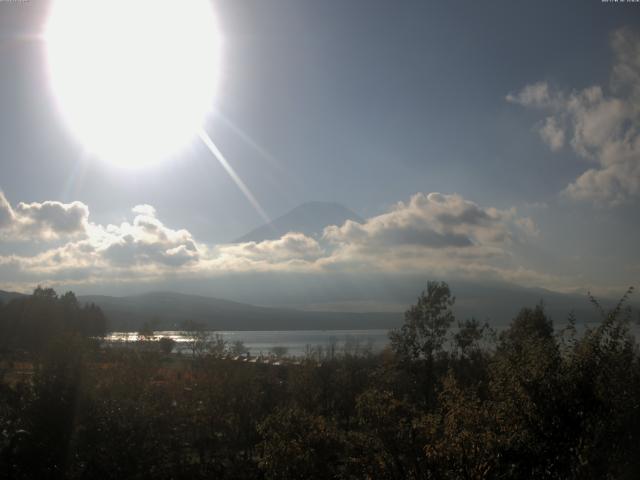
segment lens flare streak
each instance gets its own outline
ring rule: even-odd
[[[203,129],[200,129],[198,133],[201,140],[219,162],[257,212],[266,223],[270,223],[270,219],[250,190],[238,175],[222,153]]]

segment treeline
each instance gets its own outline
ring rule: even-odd
[[[472,320],[456,323],[451,310],[454,300],[446,283],[430,283],[418,302],[406,312],[404,327],[391,334],[391,347],[381,355],[345,356],[319,362],[315,359],[279,366],[226,361],[214,355],[177,356],[136,349],[102,349],[74,334],[61,337],[49,345],[35,365],[33,381],[12,381],[7,369],[0,387],[0,474],[12,478],[310,479],[496,479],[517,478],[572,479],[640,479],[640,355],[630,331],[631,314],[625,307],[627,296],[609,313],[601,309],[602,323],[579,334],[572,318],[562,331],[556,331],[541,306],[521,310],[506,331],[497,336],[489,327]]]
[[[87,337],[97,337],[104,336],[107,330],[107,319],[99,307],[93,304],[81,306],[73,292],[68,292],[59,296],[53,289],[37,287],[32,295],[11,299],[5,306],[0,301],[0,348],[4,350],[15,348],[20,348],[32,351],[38,351],[45,347],[50,340],[64,333],[75,333]]]

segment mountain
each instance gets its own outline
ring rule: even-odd
[[[136,331],[145,321],[158,320],[157,330],[179,329],[185,319],[200,322],[215,330],[313,330],[386,329],[401,326],[403,319],[403,312],[416,301],[420,289],[426,287],[426,279],[408,278],[403,282],[382,282],[369,278],[334,279],[331,283],[318,284],[312,277],[302,276],[285,288],[276,278],[256,278],[256,285],[248,285],[245,278],[241,283],[225,282],[226,290],[220,285],[213,289],[218,295],[239,300],[233,301],[204,296],[167,292],[156,292],[125,296],[87,295],[78,296],[80,303],[94,303],[101,307],[109,320],[111,330]],[[453,309],[457,320],[462,320],[473,317],[499,328],[508,325],[522,307],[531,307],[542,301],[548,314],[557,326],[563,325],[572,311],[575,315],[578,323],[598,323],[601,319],[586,295],[565,294],[541,289],[520,287],[513,285],[454,281],[450,283],[457,300]],[[23,294],[0,291],[0,301],[5,303]],[[609,309],[615,305],[617,298],[599,298],[604,308]],[[630,304],[636,313],[640,308],[640,304],[632,296]],[[275,307],[256,306],[250,303],[279,305]]]
[[[529,288],[511,284],[495,283],[457,282],[453,281],[450,286],[457,299],[454,308],[457,320],[474,317],[482,321],[487,320],[494,326],[507,325],[515,317],[521,308],[526,307],[530,308],[542,303],[546,313],[554,322],[557,326],[565,324],[570,314],[574,314],[578,323],[595,323],[600,321],[598,313],[591,303],[587,295],[579,294],[562,293],[540,288]],[[600,298],[599,300],[606,309],[613,307],[618,299],[610,298]]]
[[[302,204],[285,214],[253,230],[241,237],[236,239],[233,243],[254,242],[277,239],[288,232],[301,232],[308,236],[318,237],[326,226],[333,225],[341,225],[349,219],[363,224],[364,219],[343,205],[332,202],[320,202],[316,201]]]
[[[144,322],[155,320],[157,324],[156,329],[163,330],[179,329],[183,321],[190,320],[203,323],[213,330],[314,330],[391,328],[401,325],[402,315],[398,313],[313,312],[263,307],[207,297],[167,292],[153,292],[146,294],[122,297],[94,295],[78,296],[79,301],[85,303],[94,303],[100,307],[108,318],[112,330],[135,330],[141,327]]]
[[[427,272],[388,275],[383,272],[334,273],[330,275],[318,275],[313,272],[307,273],[253,272],[249,274],[212,277],[205,280],[200,279],[181,284],[181,290],[190,293],[217,297],[244,303],[290,309],[342,312],[371,312],[390,311],[403,312],[414,303],[429,280],[447,280],[456,299],[454,310],[457,319],[463,320],[472,317],[482,321],[489,320],[492,325],[499,326],[507,325],[523,307],[532,307],[543,301],[546,311],[556,323],[564,323],[572,311],[580,323],[590,323],[599,321],[598,314],[586,294],[565,293],[536,288],[524,287],[499,281],[442,278]],[[624,292],[603,294],[596,291],[595,295],[606,309],[612,308]],[[630,299],[630,304],[637,312],[640,303],[635,293]],[[171,284],[162,289],[171,289]]]
[[[12,300],[12,299],[17,298],[24,296],[24,294],[19,293],[15,292],[11,292],[0,290],[0,303],[7,303]]]
[[[348,311],[348,305],[325,303],[308,310],[309,304],[299,304],[294,308],[272,308],[203,296],[166,292],[154,292],[121,297],[94,295],[78,296],[79,300],[85,303],[92,302],[101,307],[109,320],[111,329],[135,331],[140,328],[145,321],[156,320],[158,330],[178,329],[186,319],[203,323],[213,330],[329,330],[386,329],[398,327],[403,323],[403,312],[416,300],[417,295],[397,305],[396,310],[376,311]],[[500,328],[508,325],[522,307],[532,307],[542,301],[548,314],[559,327],[564,325],[570,313],[574,312],[579,323],[590,323],[599,322],[600,318],[586,296],[566,294],[540,289],[523,288],[511,285],[480,285],[457,281],[452,286],[456,299],[454,310],[457,319],[462,320],[474,317],[481,321],[488,321],[492,326]],[[604,298],[601,303],[607,309],[613,307],[615,300]],[[637,310],[638,302],[631,302],[632,307]]]

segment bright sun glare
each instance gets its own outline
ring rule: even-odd
[[[56,0],[53,5],[46,31],[50,75],[54,91],[66,121],[87,150],[108,161],[124,165],[139,165],[157,161],[177,153],[196,137],[206,116],[212,107],[217,75],[218,41],[213,13],[208,0]]]

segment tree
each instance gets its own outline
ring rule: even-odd
[[[451,308],[454,304],[455,300],[447,283],[430,281],[415,305],[405,312],[405,323],[399,330],[395,330],[390,333],[391,345],[396,354],[402,358],[410,360],[423,359],[432,360],[436,354],[441,352],[449,328],[454,319],[454,315]]]
[[[152,326],[153,321],[149,322],[150,321],[145,321],[141,327],[138,332],[138,339],[141,341],[148,341],[153,340],[155,334],[154,331],[153,324]]]
[[[77,333],[84,337],[101,336],[105,334],[107,326],[107,320],[100,308],[93,304],[81,307],[74,293],[68,292],[59,297],[53,289],[37,287],[31,296],[24,296],[12,299],[0,311],[0,328],[3,347],[16,346],[30,350],[42,350],[51,339],[64,333]]]
[[[562,359],[551,321],[545,313],[542,304],[533,308],[523,308],[512,322],[509,328],[501,333],[497,347],[489,366],[489,384],[490,396],[495,403],[496,415],[500,419],[505,434],[503,446],[508,455],[504,460],[515,464],[510,474],[516,478],[538,478],[549,472],[560,472],[559,478],[568,478],[562,470],[569,447],[562,438],[570,431],[565,408]]]
[[[361,394],[357,399],[357,416],[362,435],[360,439],[355,439],[360,445],[361,457],[355,461],[362,470],[358,478],[430,478],[426,474],[425,456],[423,450],[426,440],[421,433],[422,427],[415,422],[418,417],[419,412],[408,398],[400,398],[391,391],[379,389],[376,385]]]
[[[234,341],[231,347],[231,353],[236,356],[241,355],[248,353],[249,349],[247,348],[242,340],[238,340]]]
[[[206,332],[206,352],[216,357],[220,357],[224,355],[227,351],[227,342],[224,338],[222,334],[216,333]]]
[[[206,328],[205,324],[187,319],[182,326],[182,333],[190,339],[190,347],[194,358],[200,358],[208,354],[216,356],[221,356],[225,353],[227,344],[221,334],[215,334]]]
[[[317,416],[295,407],[281,409],[275,412],[258,425],[258,430],[263,439],[262,446],[263,454],[260,465],[267,479],[323,479],[338,478],[344,449],[342,438],[334,422],[321,416]]]
[[[465,386],[459,383],[451,370],[441,379],[442,385],[438,397],[438,408],[434,414],[427,414],[414,421],[416,425],[424,430],[424,436],[430,440],[424,446],[424,452],[429,462],[436,470],[434,478],[460,478],[475,479],[502,478],[498,469],[500,465],[500,446],[504,441],[492,402],[482,399],[475,386]]]
[[[544,310],[544,305],[541,303],[534,308],[522,308],[518,315],[512,322],[509,328],[500,334],[500,342],[503,347],[507,345],[516,346],[528,341],[533,338],[543,340],[550,340],[554,334],[554,329],[552,320],[546,314]]]
[[[176,342],[173,338],[169,337],[162,337],[159,341],[159,345],[160,349],[163,353],[167,355],[171,353],[171,352],[175,346]]]
[[[44,288],[40,286],[37,286],[33,293],[33,297],[50,301],[54,301],[58,299],[57,294],[53,288]]]
[[[276,346],[272,347],[271,352],[274,356],[278,358],[282,358],[286,356],[288,352],[288,348],[284,346]]]
[[[482,343],[487,337],[491,338],[494,334],[488,323],[481,324],[474,318],[462,322],[458,322],[458,330],[453,336],[453,342],[461,357],[465,358],[469,358],[475,354],[481,352],[482,347]]]

